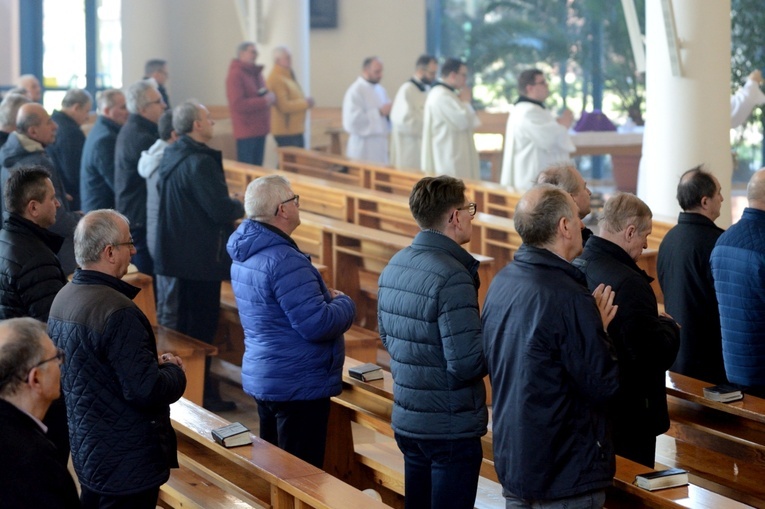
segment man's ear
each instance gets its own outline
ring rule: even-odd
[[[625,230],[625,239],[627,240],[631,240],[637,233],[637,229],[635,225],[631,224],[629,224]]]
[[[709,203],[711,200],[711,198],[707,196],[703,196],[700,203],[701,208],[705,210],[709,207]]]

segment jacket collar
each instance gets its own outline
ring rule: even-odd
[[[102,272],[77,268],[71,283],[81,285],[100,285],[107,286],[133,300],[140,292],[140,288],[134,286],[122,280]]]
[[[222,169],[222,155],[221,151],[216,150],[205,144],[195,141],[187,135],[182,135],[176,142],[165,149],[163,157],[159,167],[159,177],[162,182],[179,167],[178,166],[192,154],[203,153],[214,159]]]
[[[27,152],[39,152],[44,151],[44,146],[39,142],[17,131],[16,134],[19,143],[23,149]]]
[[[583,273],[567,261],[551,251],[547,249],[536,247],[523,243],[513,257],[515,261],[532,265],[545,266],[563,271],[567,275],[575,280],[581,285],[586,286],[586,279]]]
[[[427,88],[427,86],[415,77],[412,77],[409,81],[417,87],[420,91],[421,92],[426,92]]]
[[[697,213],[681,212],[678,217],[678,224],[691,224],[714,228],[715,230],[724,231],[717,226],[714,222],[707,217],[701,214]]]
[[[283,77],[289,78],[295,82],[295,76],[293,70],[289,68],[286,68],[280,65],[274,65],[271,71],[271,74]]]
[[[531,103],[539,106],[544,109],[546,108],[544,104],[541,102],[530,98],[525,96],[520,96],[516,102],[514,103],[517,104],[525,102]]]
[[[33,222],[15,213],[10,213],[4,221],[3,228],[10,232],[22,230],[30,232],[39,239],[54,253],[58,253],[64,241],[64,237],[39,226]]]
[[[298,251],[300,251],[298,246],[294,240],[286,233],[280,229],[270,224],[261,221],[251,220],[255,223],[259,225],[265,229],[270,231],[282,238]]]
[[[139,129],[151,131],[153,133],[158,135],[158,128],[157,124],[138,114],[131,113],[129,115],[127,123],[131,123],[136,125]]]
[[[433,88],[441,86],[442,87],[444,87],[454,93],[457,94],[457,90],[446,83],[440,80],[438,80],[433,86]]]
[[[464,249],[450,238],[442,234],[429,231],[421,231],[415,237],[412,243],[412,247],[422,247],[439,249],[447,252],[456,259],[475,277],[478,272],[479,262],[474,258]]]
[[[749,207],[746,207],[743,212],[742,219],[745,219],[755,221],[765,221],[765,211]]]
[[[627,266],[644,277],[649,283],[653,281],[653,278],[640,268],[633,259],[629,256],[625,250],[616,244],[601,237],[593,235],[588,241],[585,247],[585,252],[592,252],[602,254],[613,258],[620,263]]]
[[[109,118],[103,115],[98,115],[96,122],[104,125],[109,131],[114,133],[118,133],[121,127],[121,125]]]

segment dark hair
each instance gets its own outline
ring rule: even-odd
[[[576,216],[576,211],[571,207],[569,194],[558,187],[548,184],[539,184],[526,193],[521,199],[516,207],[513,219],[515,228],[524,243],[532,246],[539,247],[543,246],[554,240],[560,219],[564,217],[572,219]]]
[[[10,212],[22,215],[28,203],[33,200],[40,202],[44,200],[47,189],[46,180],[50,178],[50,174],[43,166],[28,166],[10,170],[10,175],[3,187],[3,195],[5,208]]]
[[[438,228],[442,226],[446,212],[452,208],[462,206],[465,201],[466,186],[461,180],[445,175],[434,177],[426,177],[417,182],[411,192],[409,199],[409,205],[412,215],[419,226],[424,229]]]
[[[160,59],[150,59],[145,63],[144,72],[145,77],[149,77],[155,72],[161,71],[166,65],[166,60]]]
[[[699,165],[687,171],[681,176],[677,189],[677,199],[680,206],[683,211],[688,211],[700,206],[701,202],[704,197],[713,197],[717,191],[717,186],[712,175],[703,169],[703,165]]]
[[[536,81],[536,77],[544,73],[540,70],[535,68],[526,70],[521,73],[518,79],[518,87],[520,95],[526,95],[526,90],[527,86],[534,85]]]
[[[164,141],[170,140],[173,130],[173,110],[167,108],[160,118],[158,122],[158,130],[160,138]]]
[[[446,77],[452,73],[458,73],[461,67],[468,65],[460,59],[451,57],[446,59],[446,60],[441,67],[441,76]]]
[[[378,60],[380,59],[376,56],[371,56],[364,59],[362,65],[362,69],[368,69],[374,61]]]
[[[435,57],[431,55],[427,54],[423,54],[417,59],[415,67],[419,69],[423,69],[427,68],[430,63],[437,61]]]

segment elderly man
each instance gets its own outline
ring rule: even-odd
[[[99,93],[97,97],[98,109],[99,114],[92,129],[88,135],[84,145],[80,169],[80,190],[81,204],[83,212],[104,208],[113,208],[115,203],[114,191],[115,187],[115,149],[118,133],[127,120],[129,115],[126,105],[126,100],[122,91],[117,89],[108,89]]]
[[[435,57],[428,55],[422,55],[417,59],[414,76],[400,87],[393,102],[390,114],[392,129],[390,158],[392,165],[398,168],[411,171],[421,169],[421,159],[424,107],[428,91],[435,80],[438,67]]]
[[[391,420],[396,440],[405,460],[405,499],[407,508],[474,508],[482,455],[480,436],[486,435],[488,417],[483,379],[487,372],[481,342],[481,326],[477,295],[479,285],[478,262],[462,246],[470,241],[476,205],[467,201],[465,183],[450,176],[424,177],[413,187],[409,200],[412,215],[421,229],[410,246],[395,254],[380,275],[378,298],[378,323],[381,340],[391,356],[391,371],[394,378],[394,406]]]
[[[568,161],[575,148],[568,133],[573,121],[573,113],[567,109],[556,119],[545,107],[544,102],[550,95],[548,83],[541,70],[531,69],[522,72],[518,80],[519,98],[509,116],[507,125],[501,179],[501,184],[523,190],[532,186],[535,178],[539,172],[554,163]]]
[[[234,136],[237,146],[237,161],[258,165],[262,165],[264,156],[265,140],[270,128],[270,110],[276,99],[275,94],[267,89],[262,73],[263,66],[256,64],[258,53],[256,45],[252,42],[247,41],[240,44],[237,49],[237,57],[231,61],[226,79],[226,90]]]
[[[69,201],[65,199],[67,193],[57,168],[56,168],[44,149],[55,141],[58,127],[43,107],[35,102],[21,105],[17,119],[17,128],[0,151],[0,162],[2,166],[2,182],[7,181],[11,171],[24,166],[41,166],[48,171],[55,190],[56,196],[60,198],[61,205],[56,212],[56,222],[49,228],[53,232],[66,238],[58,254],[62,268],[66,274],[72,273],[76,267],[73,242],[73,232],[82,214],[71,209]]]
[[[169,405],[179,399],[185,390],[186,380],[181,358],[165,353],[159,360],[153,329],[148,319],[132,301],[139,290],[120,279],[126,274],[134,249],[127,218],[113,210],[97,210],[87,214],[78,225],[75,235],[76,258],[81,267],[54,300],[48,324],[51,338],[66,354],[68,361],[61,375],[71,433],[72,459],[81,487],[81,501],[84,508],[123,507],[155,509],[160,486],[168,480],[170,468],[177,467],[176,441],[170,420]]]
[[[25,74],[18,78],[16,85],[26,91],[28,97],[31,101],[39,103],[42,98],[42,88],[40,82],[37,77],[31,74]]]
[[[49,145],[46,149],[61,177],[65,188],[71,198],[69,205],[71,210],[81,210],[80,191],[80,168],[85,140],[85,135],[80,127],[89,120],[92,98],[90,93],[81,89],[71,89],[66,92],[61,104],[61,110],[56,111],[50,116],[58,126],[57,136],[53,144]],[[62,199],[69,199],[69,197],[62,197]]]
[[[144,79],[149,79],[154,81],[157,85],[157,89],[161,95],[165,103],[167,108],[170,108],[169,98],[165,86],[169,77],[166,60],[160,59],[150,59],[145,63],[144,70]]]
[[[212,343],[217,329],[220,306],[220,282],[229,277],[231,261],[225,249],[225,241],[234,229],[233,223],[244,215],[243,204],[237,199],[229,197],[222,166],[222,153],[207,146],[212,138],[214,122],[205,106],[193,101],[186,101],[174,109],[172,120],[174,130],[179,139],[165,150],[158,172],[159,209],[155,239],[150,240],[155,246],[155,268],[157,275],[157,298],[160,316],[176,316],[177,322],[164,324],[207,343]],[[234,402],[225,402],[220,399],[216,386],[210,382],[208,360],[205,375],[204,406],[213,411],[235,410]]]
[[[385,90],[379,83],[383,75],[383,64],[379,57],[367,57],[363,62],[361,74],[349,87],[344,96],[342,108],[342,122],[344,130],[350,134],[346,149],[346,155],[351,158],[386,164],[389,156],[388,139],[390,128],[389,114],[392,106]]]
[[[0,103],[0,148],[4,145],[11,133],[15,131],[16,127],[16,118],[20,107],[24,104],[32,101],[25,95],[14,93],[10,93],[5,95]]]
[[[267,87],[275,96],[275,101],[271,113],[271,132],[278,146],[288,146],[305,147],[304,136],[306,112],[315,105],[312,97],[306,97],[296,80],[292,65],[292,57],[290,51],[284,46],[278,46],[273,50],[274,66],[267,80]]]
[[[541,172],[537,177],[536,184],[542,184],[547,183],[558,187],[570,194],[577,206],[579,219],[583,220],[591,211],[590,197],[592,193],[588,187],[586,182],[574,165],[570,163],[560,163],[551,166]],[[593,233],[589,228],[583,226],[582,233],[582,241],[584,246]]]
[[[476,180],[480,179],[480,162],[473,138],[474,130],[480,123],[470,103],[460,100],[460,94],[467,82],[467,65],[459,59],[450,58],[441,66],[441,78],[429,93],[425,105],[423,129],[423,145],[421,159],[423,171],[429,174],[443,174],[455,177]]]
[[[492,384],[494,448],[495,465],[509,508],[554,507],[602,508],[605,498],[605,489],[612,484],[615,467],[614,449],[610,436],[606,405],[619,389],[619,377],[615,352],[605,331],[617,311],[610,288],[600,284],[591,295],[582,274],[570,262],[582,251],[581,225],[576,204],[570,194],[549,184],[541,184],[526,192],[515,209],[514,222],[523,242],[512,262],[499,272],[492,282],[483,308],[484,346]]]
[[[723,356],[726,375],[730,382],[742,385],[748,393],[765,398],[765,327],[762,322],[765,315],[765,295],[762,275],[765,268],[765,167],[752,174],[747,187],[748,205],[739,221],[719,237],[711,255],[711,265],[720,316]]]
[[[256,399],[258,408],[261,438],[320,468],[323,464],[331,396],[341,393],[341,378],[344,359],[344,334],[353,324],[355,309],[353,301],[341,292],[326,287],[320,274],[290,236],[300,223],[299,198],[291,189],[288,181],[279,174],[257,178],[248,185],[245,196],[246,219],[229,239],[227,249],[233,260],[231,278],[245,335],[245,353],[242,363],[242,384],[245,391]]]
[[[630,193],[617,193],[606,202],[600,221],[600,234],[589,239],[580,258],[573,263],[584,272],[591,291],[601,284],[610,285],[616,293],[614,303],[620,310],[608,327],[608,332],[615,344],[621,372],[621,388],[613,406],[614,428],[614,440],[617,454],[652,468],[654,464],[656,436],[670,428],[665,388],[665,372],[673,364],[679,348],[679,327],[672,318],[664,313],[659,314],[656,298],[650,286],[652,278],[636,265],[636,261],[647,246],[647,238],[652,229],[652,213],[643,201]]]
[[[2,504],[5,509],[23,509],[34,507],[57,509],[75,509],[80,507],[75,484],[65,465],[59,461],[55,447],[46,436],[47,429],[42,420],[51,403],[60,396],[60,367],[65,359],[63,353],[57,349],[45,332],[45,325],[31,318],[16,318],[0,322],[0,447],[4,459],[0,464],[0,491],[3,499]]]
[[[124,126],[120,129],[116,139],[114,173],[115,208],[129,218],[132,238],[135,244],[135,255],[132,261],[143,274],[154,275],[153,263],[147,247],[146,232],[146,187],[144,181],[137,171],[138,162],[143,151],[149,149],[158,138],[157,123],[166,106],[154,83],[148,80],[133,83],[128,89],[126,98],[129,115]]]
[[[720,184],[716,177],[697,166],[683,174],[677,188],[677,198],[683,212],[679,214],[677,225],[666,234],[659,248],[657,268],[659,280],[664,297],[665,310],[679,321],[682,326],[680,333],[680,349],[675,362],[670,369],[675,372],[716,384],[727,383],[723,360],[719,314],[710,261],[710,255],[723,230],[715,225],[714,221],[719,217],[723,200]]]

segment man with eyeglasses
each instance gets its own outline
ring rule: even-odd
[[[0,322],[0,450],[4,456],[0,466],[0,492],[2,496],[2,507],[9,509],[24,509],[34,507],[58,509],[74,509],[80,507],[75,484],[64,463],[59,460],[56,448],[47,436],[47,427],[42,421],[51,403],[60,396],[60,366],[66,361],[63,352],[57,349],[47,334],[43,323],[27,317],[10,319]]]
[[[320,274],[290,236],[300,223],[299,198],[292,190],[288,181],[282,175],[268,175],[252,181],[245,191],[245,208],[247,217],[229,239],[227,249],[233,260],[231,279],[245,336],[245,352],[242,362],[242,384],[245,392],[254,397],[258,406],[261,438],[320,468],[323,464],[331,397],[341,393],[345,347],[343,334],[352,326],[356,310],[354,302],[340,291],[326,287]]]
[[[170,404],[181,398],[187,384],[182,359],[167,352],[159,359],[152,324],[132,300],[140,290],[123,281],[135,249],[127,218],[114,210],[100,209],[84,215],[75,232],[75,250],[80,269],[54,299],[48,323],[50,337],[66,354],[67,361],[62,370],[62,387],[66,402],[72,450],[72,461],[81,486],[81,503],[84,508],[114,507],[155,509],[160,486],[168,480],[170,468],[178,468],[175,436],[170,419]]]
[[[378,297],[378,323],[381,340],[391,356],[390,366],[394,381],[394,404],[391,420],[396,440],[405,458],[405,503],[407,508],[473,508],[482,458],[481,438],[487,431],[486,394],[483,379],[487,372],[481,341],[482,334],[478,303],[479,263],[461,246],[470,241],[476,204],[467,202],[465,183],[450,176],[424,177],[414,186],[409,199],[411,212],[422,231],[416,235],[411,245],[394,255],[380,275]]]
[[[522,72],[518,79],[519,97],[509,115],[505,137],[505,145],[500,183],[524,192],[534,184],[537,174],[554,163],[566,162],[570,160],[570,154],[576,150],[568,132],[573,122],[573,113],[566,108],[557,119],[545,106],[544,102],[550,95],[549,86],[544,74],[538,69],[530,69]]]
[[[162,324],[210,344],[214,341],[218,324],[221,281],[229,278],[231,259],[225,249],[227,239],[234,229],[234,222],[245,214],[242,202],[236,197],[229,196],[222,165],[222,153],[207,146],[212,138],[214,122],[208,110],[198,102],[189,100],[173,109],[172,125],[178,139],[165,149],[158,171],[159,203],[155,238],[148,241],[154,248],[158,308],[163,310],[161,316],[174,317],[174,321]],[[221,400],[217,386],[209,376],[209,357],[205,373],[204,407],[212,411],[230,411],[236,408],[234,402]]]

